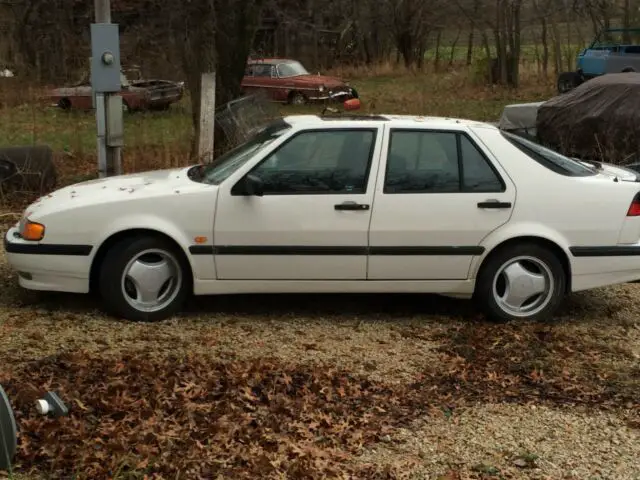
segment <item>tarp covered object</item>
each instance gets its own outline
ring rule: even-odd
[[[585,158],[590,158],[612,163],[627,163],[640,152],[640,73],[618,73],[604,75],[585,82],[571,91],[548,100],[539,107],[537,118],[537,134],[541,143],[565,154]]]

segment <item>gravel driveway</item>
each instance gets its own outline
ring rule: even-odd
[[[230,420],[251,401],[250,415],[267,423],[252,427],[257,449],[270,461],[261,465],[230,433],[223,450],[213,445],[188,446],[157,442],[180,458],[198,454],[220,478],[265,478],[371,478],[459,479],[476,478],[640,480],[640,285],[629,284],[571,296],[553,324],[490,324],[479,318],[469,303],[419,295],[305,296],[255,296],[194,299],[184,317],[154,325],[124,323],[103,316],[89,298],[22,292],[2,259],[0,266],[0,378],[17,405],[17,416],[24,430],[32,431],[17,460],[18,470],[40,479],[55,466],[61,479],[72,467],[96,478],[107,473],[88,463],[99,435],[88,427],[108,415],[96,398],[136,415],[145,385],[165,381],[176,358],[181,358],[178,370],[194,384],[219,381],[226,371],[233,373],[231,389],[254,384],[250,400],[230,398],[223,403]],[[34,391],[56,387],[74,409],[73,419],[54,430],[31,409]],[[159,472],[163,478],[199,478],[171,470],[179,467],[159,462],[155,471],[152,454],[127,449],[113,452],[108,463],[135,456],[133,472]],[[171,417],[182,396],[175,394],[154,412],[153,433],[157,438],[178,427]],[[299,457],[281,454],[305,447],[318,456],[301,470]],[[132,401],[115,406],[123,391],[110,390],[109,382],[123,381],[130,374],[132,379],[124,391]],[[301,382],[296,392],[267,382],[275,375]],[[280,431],[275,451],[262,442],[283,424],[297,425]],[[143,420],[115,424],[130,439]],[[261,401],[254,386],[274,385],[272,395]],[[204,390],[192,397],[223,408],[220,398],[210,398]],[[312,389],[323,384],[340,399],[328,399]],[[49,444],[43,452],[46,438],[67,438],[65,448]],[[298,406],[284,413],[274,406],[280,401]],[[340,419],[349,419],[349,434],[336,426]],[[315,414],[334,419],[326,427]],[[325,431],[325,440],[308,432]]]

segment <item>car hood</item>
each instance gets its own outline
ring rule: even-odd
[[[195,182],[189,178],[188,172],[191,167],[186,168],[158,170],[85,181],[62,188],[40,198],[27,208],[27,215],[36,218],[49,212],[79,206],[98,205],[125,200],[156,198],[162,196],[184,194],[212,187],[211,185]]]

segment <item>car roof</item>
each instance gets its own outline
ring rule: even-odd
[[[431,128],[444,129],[451,128],[460,129],[460,127],[477,127],[494,129],[498,127],[489,123],[466,119],[432,116],[403,115],[387,114],[358,115],[350,114],[325,115],[292,115],[284,117],[285,121],[295,127],[300,126],[305,127],[326,126],[327,122],[361,123],[365,124],[372,121],[384,122],[392,126],[407,128]]]

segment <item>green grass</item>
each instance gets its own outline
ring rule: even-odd
[[[96,140],[96,126],[95,113],[79,111],[66,112],[54,107],[43,107],[36,104],[32,104],[4,110],[0,122],[0,145],[16,145],[47,144],[56,151],[80,153],[95,150]],[[189,140],[192,129],[191,119],[185,101],[166,112],[157,112],[125,114],[125,141],[132,146],[140,146],[172,144]]]
[[[452,58],[454,62],[461,62],[466,61],[467,55],[467,50],[466,39],[461,39],[455,47],[450,45],[442,45],[439,50],[441,62],[447,62]],[[571,44],[563,43],[561,46],[562,62],[566,65],[568,61],[575,63],[578,52],[587,47],[587,44],[577,43]],[[521,59],[528,62],[535,62],[542,56],[543,50],[541,45],[529,44],[525,44],[521,46]],[[472,51],[472,56],[473,60],[478,60],[486,57],[485,49],[481,46],[475,46]],[[432,48],[426,51],[425,56],[427,60],[433,61],[436,56],[436,49]],[[549,44],[550,63],[554,61],[554,52],[551,44]],[[494,46],[491,46],[491,55],[496,57],[496,50]]]

